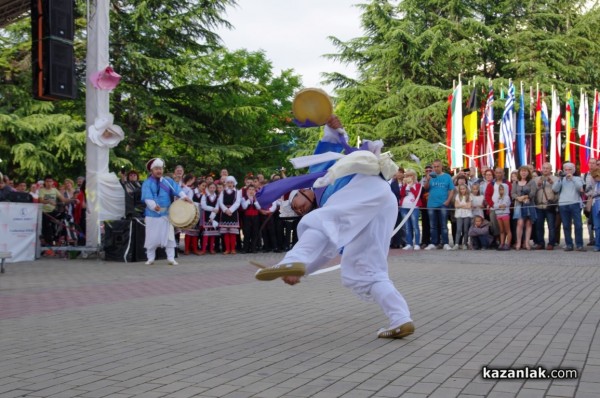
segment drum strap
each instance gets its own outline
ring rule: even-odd
[[[167,180],[163,179],[162,181],[157,179],[156,180],[156,193],[154,199],[156,201],[160,192],[161,188],[167,192],[168,193],[172,203],[175,195],[174,190],[170,185]]]

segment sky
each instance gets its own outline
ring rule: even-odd
[[[217,31],[228,49],[235,50],[243,48],[252,51],[263,50],[273,65],[273,71],[277,76],[282,69],[294,69],[295,73],[302,76],[303,87],[319,87],[332,94],[332,87],[321,84],[321,72],[340,72],[355,78],[355,68],[351,65],[347,65],[323,58],[324,54],[338,52],[327,37],[333,35],[344,42],[363,35],[360,26],[360,9],[352,5],[361,2],[350,0],[237,0],[237,7],[229,8],[225,17],[235,28],[229,31],[222,29]]]

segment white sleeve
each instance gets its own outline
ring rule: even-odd
[[[210,206],[207,205],[206,199],[206,195],[201,196],[201,200],[200,205],[203,210],[206,211],[212,212],[214,209],[214,207]]]
[[[240,207],[241,201],[241,195],[240,191],[236,190],[235,189],[236,195],[236,200],[232,206],[230,207],[230,211],[233,212],[235,212]]]
[[[321,137],[321,141],[326,142],[340,144],[341,142],[339,137],[344,136],[346,140],[347,143],[348,139],[348,135],[343,128],[337,129],[333,129],[327,125],[325,125],[324,128],[324,134],[322,138]]]
[[[247,199],[242,198],[241,201],[241,206],[243,209],[247,209],[250,203],[250,201],[251,200]]]
[[[146,199],[145,201],[146,205],[148,208],[153,210],[155,209],[157,205],[155,201],[152,199]]]
[[[274,201],[268,211],[271,212],[275,212],[278,208],[278,201]]]
[[[227,210],[227,207],[224,205],[223,200],[223,193],[222,191],[219,195],[217,203],[217,207],[221,209],[223,211]]]

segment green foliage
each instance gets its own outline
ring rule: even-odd
[[[123,78],[111,95],[111,111],[115,116],[115,123],[123,128],[126,137],[119,146],[111,150],[111,169],[116,170],[122,166],[143,170],[147,158],[163,156],[171,170],[177,164],[184,164],[187,170],[201,174],[215,172],[224,167],[237,176],[248,171],[267,172],[286,164],[298,129],[291,125],[290,114],[292,93],[300,86],[300,78],[288,70],[275,75],[271,63],[262,52],[226,51],[214,31],[219,26],[230,26],[223,16],[227,6],[236,4],[233,0],[176,0],[167,2],[154,0],[119,0],[111,2],[110,63]],[[21,21],[0,32],[0,157],[4,171],[15,177],[34,179],[47,172],[60,176],[73,176],[83,174],[85,167],[85,17],[85,2],[79,1],[75,47],[79,96],[75,101],[37,102],[30,97],[31,71],[29,20]]]
[[[492,2],[485,0],[405,0],[398,2],[373,0],[360,6],[363,11],[362,18],[363,36],[344,42],[331,37],[339,52],[327,56],[344,63],[354,63],[359,71],[359,77],[353,80],[339,73],[326,75],[326,82],[337,86],[338,106],[337,111],[350,131],[360,131],[365,138],[381,138],[394,153],[415,152],[420,144],[430,156],[446,158],[436,150],[429,154],[430,142],[444,142],[447,98],[460,74],[464,85],[463,104],[472,90],[466,83],[470,82],[487,93],[489,80],[497,93],[512,79],[517,87],[524,80],[526,93],[538,84],[542,92],[549,93],[552,85],[562,93],[569,89],[576,93],[581,89],[592,91],[600,73],[600,10],[597,5],[585,8],[586,2],[581,0],[568,2],[561,0],[546,2],[507,0]],[[501,118],[503,102],[496,95],[495,120]]]

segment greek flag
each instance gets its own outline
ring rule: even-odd
[[[504,145],[505,151],[505,166],[511,171],[516,169],[513,143],[515,138],[515,118],[514,113],[515,91],[514,85],[511,80],[509,84],[508,93],[508,97],[505,104],[500,129],[500,142]]]

